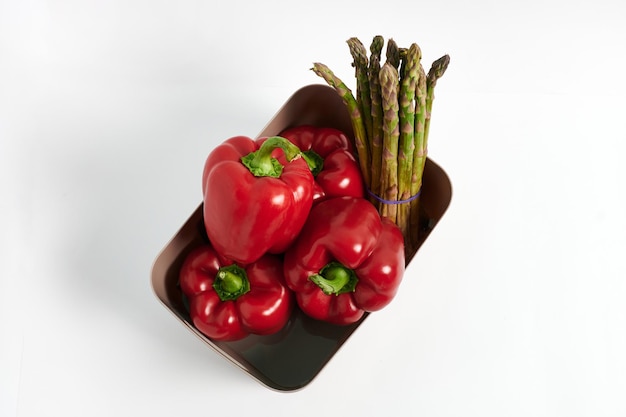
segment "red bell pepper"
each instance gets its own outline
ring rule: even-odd
[[[284,268],[287,285],[295,292],[297,302],[303,312],[313,318],[341,325],[357,322],[365,313],[382,309],[394,298],[403,276],[405,265],[403,234],[391,220],[382,219],[374,206],[365,199],[349,197],[338,197],[314,204],[298,239],[285,253]]]
[[[253,263],[266,253],[278,254],[284,252],[295,239],[306,220],[312,204],[314,184],[313,176],[299,149],[285,138],[271,137],[261,145],[248,137],[238,136],[229,139],[212,151],[206,160],[203,176],[204,201],[203,210],[205,228],[209,239],[217,252],[229,259],[242,264]],[[282,165],[271,153],[278,147],[282,148],[287,158]]]
[[[278,135],[286,138],[297,146],[308,159],[309,164],[315,178],[314,202],[318,202],[328,198],[343,196],[364,197],[364,184],[360,167],[355,157],[352,143],[344,133],[338,129],[305,125],[286,129]]]
[[[282,259],[273,255],[265,255],[256,262],[243,267],[221,258],[210,245],[204,245],[195,249],[186,257],[179,274],[179,285],[188,302],[190,317],[195,327],[208,337],[217,340],[239,340],[250,334],[266,335],[276,333],[287,324],[294,304],[293,294],[286,286],[283,275]]]

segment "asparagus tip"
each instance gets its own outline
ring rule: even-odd
[[[370,52],[373,54],[379,54],[381,51],[384,45],[384,37],[380,35],[375,35],[370,46]]]
[[[431,82],[435,81],[443,76],[447,69],[450,62],[450,56],[447,54],[434,61],[428,73],[428,78]]]
[[[349,39],[348,38],[347,42],[352,56],[354,60],[351,66],[355,67],[359,65],[366,66],[368,65],[367,51],[365,47],[359,39],[355,37],[353,37]]]

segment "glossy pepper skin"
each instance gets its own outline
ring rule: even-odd
[[[293,295],[284,282],[282,259],[273,255],[265,255],[255,263],[242,267],[221,258],[210,245],[203,245],[193,250],[185,259],[180,271],[179,280],[180,288],[188,300],[190,317],[195,327],[208,337],[217,340],[232,341],[241,339],[250,334],[266,335],[276,333],[287,324],[294,304]]]
[[[304,125],[287,129],[280,133],[280,136],[285,137],[297,146],[303,153],[313,152],[320,157],[323,162],[319,168],[319,172],[314,171],[315,183],[314,201],[318,202],[333,197],[343,196],[364,197],[364,185],[360,167],[354,155],[352,143],[344,133],[337,129]]]
[[[364,313],[380,310],[392,301],[401,282],[405,267],[404,242],[401,231],[393,222],[381,218],[374,206],[365,199],[350,197],[338,197],[315,204],[298,239],[285,254],[284,268],[287,285],[295,292],[297,302],[303,312],[315,319],[341,325],[346,325],[358,321]]]
[[[278,254],[284,252],[296,238],[308,215],[313,202],[314,179],[308,166],[297,147],[284,138],[273,137],[263,141],[263,147],[259,142],[244,136],[229,138],[210,153],[205,163],[202,183],[204,197],[203,212],[205,228],[209,239],[216,251],[226,258],[242,264],[253,263],[266,253]],[[284,148],[288,159],[281,164],[270,155],[279,146]],[[255,164],[262,172],[253,171],[248,164]]]

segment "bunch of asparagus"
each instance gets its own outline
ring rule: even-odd
[[[385,41],[382,36],[375,36],[371,43],[369,60],[366,48],[358,38],[354,37],[347,41],[353,60],[356,82],[356,94],[323,63],[314,63],[312,70],[334,88],[342,98],[350,113],[356,148],[362,173],[372,201],[381,215],[395,222],[402,230],[408,251],[416,244],[420,213],[419,202],[424,166],[426,161],[429,127],[436,83],[448,67],[450,57],[445,55],[433,62],[427,74],[421,63],[422,57],[420,47],[415,42],[408,48],[400,48],[392,38],[387,41],[386,60],[382,62],[381,57]]]

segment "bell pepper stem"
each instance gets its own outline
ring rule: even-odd
[[[306,161],[313,176],[315,177],[321,172],[323,168],[323,164],[324,160],[321,156],[311,149],[306,151],[302,152],[302,158]]]
[[[325,295],[339,295],[345,293],[352,292],[355,290],[358,279],[355,272],[351,269],[346,267],[338,262],[331,262],[320,270],[318,274],[310,276],[309,279],[319,287]]]
[[[250,290],[250,286],[245,269],[234,264],[219,268],[214,281],[213,286],[221,301],[230,301],[236,299]]]
[[[272,153],[275,149],[279,148],[283,150],[287,161],[291,161],[296,158],[302,156],[302,153],[298,147],[285,138],[278,136],[273,136],[266,139],[257,151],[252,152],[242,157],[241,161],[250,171],[254,175],[258,177],[270,177],[279,178],[282,173],[283,166],[277,159],[272,157]]]

